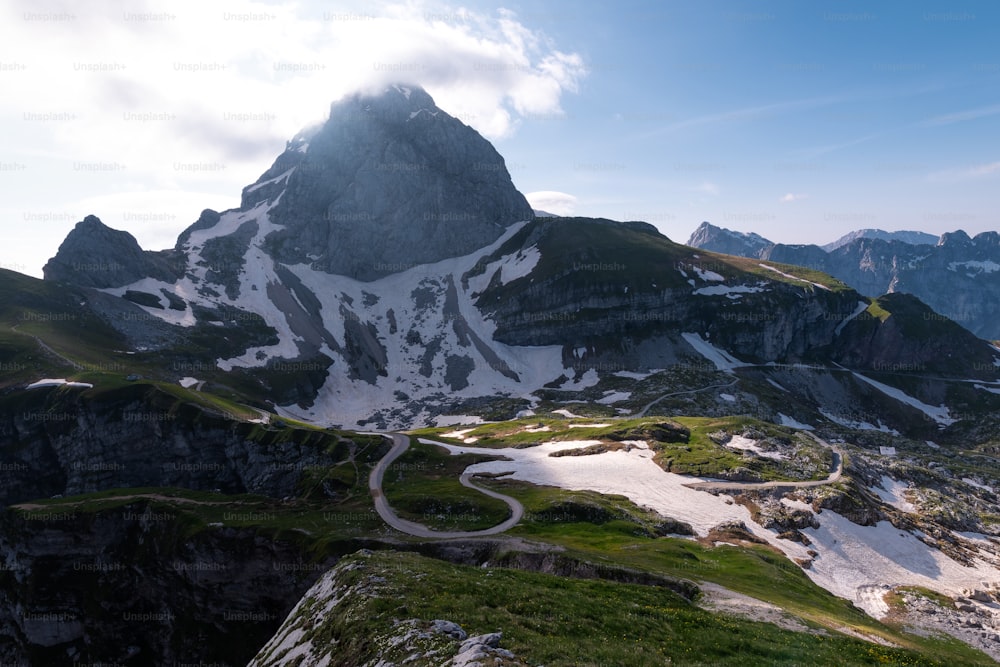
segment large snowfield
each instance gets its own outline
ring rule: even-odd
[[[715,495],[684,486],[705,479],[668,473],[656,464],[646,443],[637,443],[630,451],[618,450],[591,455],[551,457],[552,452],[597,444],[596,440],[549,442],[534,447],[493,449],[453,445],[421,438],[421,442],[436,444],[455,454],[468,453],[484,454],[511,459],[485,462],[468,467],[468,473],[508,473],[511,479],[572,490],[586,490],[627,497],[638,505],[691,525],[701,537],[721,523],[735,520],[744,522],[751,532],[794,559],[809,559],[808,549],[818,552],[806,574],[818,585],[852,602],[877,618],[889,611],[881,597],[892,585],[918,585],[956,596],[963,589],[981,587],[983,582],[1000,581],[997,562],[978,561],[974,567],[966,567],[909,533],[901,531],[885,521],[869,527],[860,526],[827,509],[816,515],[821,526],[802,530],[812,543],[808,546],[778,538],[775,531],[768,530],[753,521],[749,510],[725,495]],[[878,490],[902,509],[909,505],[901,498],[904,486],[887,478],[882,482],[891,488]],[[812,510],[808,504],[793,503],[797,508]]]

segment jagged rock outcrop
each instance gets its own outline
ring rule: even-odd
[[[268,249],[279,262],[308,263],[320,270],[368,280],[420,264],[466,254],[495,240],[509,224],[533,218],[532,208],[512,184],[502,156],[480,134],[437,107],[431,97],[419,87],[392,86],[378,95],[355,94],[333,104],[328,121],[293,138],[287,149],[255,184],[244,189],[242,207],[246,211],[260,202],[281,197],[270,213],[271,219],[284,227],[268,237]]]
[[[173,283],[183,272],[174,253],[159,253],[143,251],[134,237],[127,232],[112,229],[104,225],[95,215],[89,215],[76,225],[60,246],[57,253],[43,268],[44,279],[64,282],[83,287],[107,288],[124,286],[147,277]]]
[[[707,222],[702,222],[697,229],[693,232],[686,245],[726,254],[751,257],[758,257],[775,243],[755,233],[742,233],[714,226]]]

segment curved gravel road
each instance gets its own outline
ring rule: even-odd
[[[524,512],[523,505],[516,499],[476,485],[471,480],[469,474],[462,474],[459,481],[462,485],[504,502],[511,508],[511,516],[501,523],[486,529],[475,531],[436,531],[414,522],[400,518],[391,508],[382,489],[383,476],[387,468],[406,451],[410,444],[410,437],[400,433],[382,434],[393,441],[393,445],[389,452],[372,469],[369,479],[369,488],[374,501],[375,509],[383,520],[390,526],[409,535],[432,539],[448,539],[482,537],[494,535],[507,531],[519,522]]]
[[[741,482],[710,481],[689,483],[684,485],[689,488],[708,491],[751,490],[773,488],[803,488],[820,486],[836,482],[841,478],[843,471],[843,455],[841,451],[812,433],[806,432],[818,443],[832,450],[832,470],[828,477],[822,480],[796,481]]]

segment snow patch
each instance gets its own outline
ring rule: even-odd
[[[757,286],[739,285],[732,286],[722,285],[713,285],[694,290],[693,294],[715,296],[723,295],[732,297],[748,293],[757,293],[767,291],[765,288]]]
[[[982,489],[990,492],[994,492],[993,488],[978,481],[972,478],[965,477],[961,479],[965,483],[976,488]]]
[[[780,425],[807,431],[815,430],[813,426],[798,421],[791,417],[779,412],[778,415]]]
[[[275,177],[254,185],[247,188],[245,192],[249,193],[257,190],[266,185],[278,182],[289,177],[296,168],[292,167],[281,174]]]
[[[765,451],[758,446],[758,441],[739,435],[735,435],[724,445],[726,448],[735,449],[741,451],[750,451],[762,457],[777,460],[786,460],[787,456],[778,452]]]
[[[446,427],[464,425],[477,425],[485,423],[482,417],[471,415],[441,415],[435,418],[435,425],[438,427]]]
[[[995,566],[976,560],[972,566],[966,567],[924,543],[911,533],[899,530],[886,520],[874,526],[860,526],[832,511],[824,511],[820,516],[820,528],[806,528],[802,530],[812,543],[811,547],[819,553],[806,573],[815,583],[837,595],[852,600],[872,615],[884,614],[886,610],[864,594],[872,587],[916,585],[955,595],[965,588],[978,588],[982,582],[997,579]]]
[[[761,263],[757,265],[768,270],[769,270],[789,279],[800,282],[805,282],[821,289],[828,291],[831,291],[827,286],[788,274],[781,271],[774,267]]]
[[[658,369],[643,373],[623,370],[612,373],[613,376],[637,380],[643,380],[661,371]]]
[[[878,389],[885,394],[897,400],[907,404],[919,410],[938,423],[941,428],[948,426],[959,420],[950,417],[949,409],[945,405],[933,406],[922,402],[915,398],[910,396],[901,390],[873,380],[855,372],[852,375]]]
[[[468,444],[471,444],[479,440],[477,437],[466,437],[466,434],[476,429],[474,428],[468,428],[470,429],[457,430],[442,434],[441,437],[456,439]]]
[[[865,421],[855,421],[841,415],[837,415],[821,408],[819,411],[825,418],[839,425],[849,428],[860,430],[875,431],[892,434],[897,436],[901,434],[897,430],[892,429],[885,425],[880,420],[877,426]]]
[[[835,335],[839,335],[848,323],[858,317],[861,313],[866,311],[869,305],[867,302],[859,301],[857,307],[848,317],[838,324],[835,330]]]
[[[57,379],[45,378],[47,379],[42,379],[26,386],[25,389],[31,389],[47,387],[64,386],[78,388],[93,388],[94,385],[90,383],[70,381],[63,379]]]
[[[515,280],[528,276],[538,264],[541,258],[540,250],[534,245],[527,248],[505,256],[489,264],[481,274],[469,280],[473,292],[482,292],[488,285],[497,271],[501,272],[499,279],[501,285],[506,285]]]
[[[700,354],[715,365],[718,370],[731,372],[733,368],[741,367],[746,365],[728,353],[714,346],[695,333],[681,333],[682,338]]]
[[[969,260],[961,262],[950,262],[948,266],[949,271],[957,272],[960,268],[966,270],[968,277],[975,277],[980,274],[986,274],[1000,271],[1000,264],[989,260],[983,261]]]
[[[193,377],[184,377],[179,380],[178,384],[184,388],[190,388],[198,384],[201,381]]]
[[[779,390],[787,393],[788,391],[787,389],[777,382],[769,378],[767,378],[767,382]]]
[[[486,461],[466,468],[466,473],[510,473],[509,478],[541,485],[555,486],[571,490],[589,490],[604,494],[625,496],[637,504],[654,510],[665,516],[689,523],[699,535],[706,535],[710,529],[725,521],[736,520],[743,521],[753,533],[795,557],[806,557],[806,547],[777,538],[776,533],[764,529],[753,521],[749,511],[741,505],[726,504],[729,496],[717,496],[688,488],[685,484],[705,480],[666,472],[651,460],[649,450],[637,446],[628,451],[620,449],[587,456],[548,456],[554,452],[600,444],[597,440],[550,442],[526,449],[509,448],[497,449],[452,445],[421,438],[421,442],[437,444],[456,454],[466,453],[481,454],[510,459]]]
[[[881,487],[873,487],[872,489],[880,498],[883,502],[904,512],[913,513],[917,511],[915,506],[905,499],[905,492],[910,489],[909,483],[895,480],[884,474],[881,479]]]
[[[613,390],[607,393],[601,398],[596,401],[598,403],[608,405],[618,402],[627,400],[631,398],[632,392],[613,391]]]
[[[724,282],[725,278],[721,275],[713,271],[703,269],[697,266],[691,266],[690,268],[698,275],[701,280],[706,281]]]

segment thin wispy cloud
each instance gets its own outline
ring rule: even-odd
[[[837,143],[824,145],[796,151],[796,155],[800,157],[813,158],[833,153],[865,143],[884,136],[887,132],[881,132],[866,135],[853,139]]]
[[[1000,114],[1000,104],[965,110],[933,117],[918,123],[919,127],[928,127],[948,125],[994,116]]]
[[[840,96],[822,96],[747,107],[693,117],[663,126],[643,135],[642,138],[649,138],[694,128],[744,122],[829,106],[843,102],[844,98]]]

